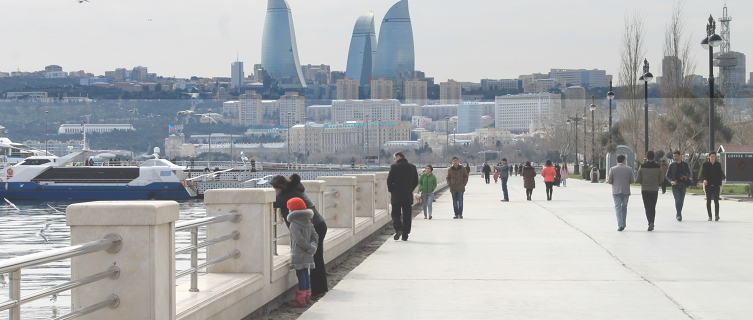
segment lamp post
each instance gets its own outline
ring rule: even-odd
[[[575,116],[577,117],[569,117],[566,121],[566,123],[570,124],[575,123],[575,166],[573,174],[577,175],[580,174],[579,166],[578,151],[578,122],[582,121],[584,119],[580,117]]]
[[[709,50],[709,151],[715,151],[714,132],[715,111],[714,100],[714,92],[715,90],[714,85],[713,62],[713,48],[721,45],[722,37],[715,33],[716,24],[711,14],[709,17],[709,21],[706,27],[706,37],[702,40],[701,44],[703,48]]]
[[[376,167],[379,167],[381,163],[381,146],[382,148],[381,141],[381,130],[380,126],[382,121],[382,119],[378,119],[377,122],[377,128],[378,132],[377,137],[377,144],[378,150],[377,149],[378,166]]]
[[[304,163],[308,164],[308,148],[306,132],[307,122],[307,116],[303,116],[303,149],[304,159]]]
[[[130,157],[130,161],[133,161],[134,157],[133,156],[132,137],[133,131],[132,118],[134,110],[132,109],[130,110],[129,111],[129,123],[130,127],[129,134]],[[86,146],[86,143],[84,143],[84,146]]]
[[[369,119],[370,115],[366,115],[364,116],[365,120],[365,128],[364,141],[365,145],[366,163],[368,167],[369,155],[369,150],[368,135]]]
[[[609,138],[610,145],[612,141],[612,131],[611,133],[612,125],[612,100],[614,99],[615,95],[615,93],[611,90],[613,89],[612,85],[612,81],[610,79],[609,84],[609,91],[606,96],[609,102],[609,122],[608,126]]]
[[[448,117],[446,117],[446,134],[445,159],[449,154],[449,141],[450,123],[450,118]]]
[[[592,183],[598,183],[598,168],[595,162],[595,118],[594,113],[595,115],[596,106],[594,102],[594,95],[592,95],[592,103],[589,108],[591,112],[592,120],[592,124],[591,128],[592,134],[592,156],[591,169]],[[596,170],[596,174],[594,174],[594,170]]]
[[[45,111],[45,154],[48,155],[48,115],[49,111]]]
[[[644,83],[644,137],[645,141],[644,148],[644,156],[649,150],[649,140],[648,117],[648,83],[653,79],[653,75],[649,70],[649,64],[647,60],[648,59],[644,59],[644,64],[643,68],[644,74],[638,79]]]
[[[290,168],[290,129],[292,128],[292,124],[291,120],[292,112],[287,112],[287,123],[289,126],[287,132],[287,164],[289,170]]]
[[[161,117],[161,115],[157,115],[159,125],[158,132],[162,130]],[[162,146],[159,142],[158,145],[158,146]],[[160,151],[165,151],[166,153],[166,150],[162,150]]]
[[[208,143],[208,153],[207,164],[208,162],[207,168],[211,167],[212,152],[211,154],[211,124],[213,120],[211,116],[212,108],[208,109],[208,116],[209,120],[208,122],[209,126]]]

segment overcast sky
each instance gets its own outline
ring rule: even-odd
[[[247,75],[261,59],[261,40],[267,0],[90,0],[81,4],[76,0],[5,0],[0,3],[0,71],[38,71],[50,64],[60,64],[66,71],[83,70],[99,75],[119,67],[130,68],[141,65],[162,76],[191,77],[230,76],[230,64],[238,58],[244,62]],[[600,0],[532,0],[512,1],[490,0],[410,0],[410,10],[415,40],[416,68],[439,80],[478,81],[482,78],[516,78],[519,74],[546,73],[552,68],[605,69],[616,76],[619,65],[619,48],[626,12],[638,9],[645,13],[647,25],[647,56],[655,75],[659,75],[665,24],[669,21],[673,0],[604,1]],[[301,64],[330,64],[333,70],[344,70],[353,26],[358,16],[369,11],[374,11],[377,31],[385,13],[396,0],[288,0],[293,15]],[[707,77],[708,55],[698,44],[704,35],[708,15],[721,16],[725,0],[685,0],[686,28],[698,66],[696,73]],[[728,0],[727,5],[733,19],[731,26],[732,50],[749,54],[748,59],[753,60],[753,0]]]

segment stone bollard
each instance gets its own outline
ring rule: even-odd
[[[324,211],[324,217],[329,228],[350,228],[355,232],[355,200],[355,195],[356,177],[336,176],[323,176],[316,179],[321,180],[326,182],[325,198],[323,207]],[[330,196],[326,196],[330,192],[335,192]]]
[[[107,234],[116,234],[122,238],[122,246],[117,253],[98,252],[71,259],[71,279],[78,279],[102,272],[112,266],[119,268],[120,272],[118,279],[104,279],[72,290],[72,312],[104,301],[111,294],[118,295],[120,302],[116,308],[106,308],[76,319],[109,319],[113,320],[140,319],[175,319],[175,246],[174,225],[179,216],[179,205],[173,201],[97,201],[70,205],[67,209],[67,225],[71,227],[71,245],[103,239]]]
[[[375,186],[374,190],[375,196],[375,210],[379,210],[382,209],[389,213],[390,205],[390,195],[387,188],[387,182],[388,172],[376,172],[375,175]]]
[[[375,207],[374,186],[376,180],[374,174],[347,174],[343,176],[351,176],[356,177],[355,209],[356,217],[368,217],[373,219]]]
[[[241,220],[236,223],[226,222],[208,225],[206,233],[207,238],[221,237],[236,231],[240,232],[239,240],[230,240],[215,244],[207,247],[207,261],[223,256],[236,249],[240,251],[239,259],[229,259],[208,268],[207,273],[262,273],[265,277],[270,274],[272,238],[271,230],[273,218],[272,204],[275,199],[275,190],[270,188],[256,188],[252,189],[218,189],[206,191],[204,200],[207,208],[207,216],[214,216],[226,214],[235,209],[242,214]]]

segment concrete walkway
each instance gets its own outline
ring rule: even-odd
[[[472,176],[467,188],[463,220],[452,220],[451,194],[446,193],[434,203],[434,220],[424,220],[422,214],[415,218],[409,241],[388,241],[346,277],[322,299],[302,315],[300,319],[747,319],[753,318],[753,203],[721,201],[721,221],[708,223],[703,196],[687,196],[683,222],[676,222],[672,193],[660,194],[657,208],[656,231],[646,232],[647,225],[639,188],[634,188],[630,199],[626,231],[618,232],[609,185],[570,180],[568,188],[555,187],[553,201],[546,201],[543,183],[538,175],[533,201],[526,201],[521,177],[511,177],[509,184],[511,202],[503,204],[500,184],[486,185],[479,176]]]

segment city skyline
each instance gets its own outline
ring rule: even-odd
[[[38,71],[50,64],[61,65],[66,71],[83,70],[99,75],[118,67],[146,66],[161,76],[191,77],[231,76],[227,66],[238,57],[247,67],[261,62],[261,42],[267,1],[240,2],[226,1],[210,7],[199,1],[149,1],[109,2],[94,0],[82,4],[47,0],[33,2],[15,2],[2,4],[8,12],[34,12],[34,19],[21,14],[9,15],[0,21],[0,28],[13,31],[0,34],[0,41],[9,45],[0,50],[0,71]],[[670,19],[672,2],[639,1],[612,4],[607,8],[599,1],[585,0],[558,3],[529,1],[524,3],[501,3],[494,1],[469,0],[461,3],[447,0],[409,0],[415,42],[415,68],[438,80],[477,81],[484,78],[498,79],[562,68],[575,69],[603,69],[617,78],[624,13],[630,10],[642,8],[646,16],[646,58],[651,62],[654,73],[660,76],[665,23]],[[288,0],[296,26],[300,64],[329,64],[333,70],[345,71],[354,20],[370,9],[375,14],[375,21],[381,21],[396,0],[362,1],[326,0],[318,1]],[[723,0],[703,1],[685,1],[685,33],[691,44],[691,52],[697,64],[695,74],[707,76],[707,54],[699,45],[709,12],[719,19],[724,5]],[[753,22],[746,15],[753,11],[753,2],[727,1],[730,14],[734,19],[731,23],[732,50],[753,55],[753,43],[749,43]]]

